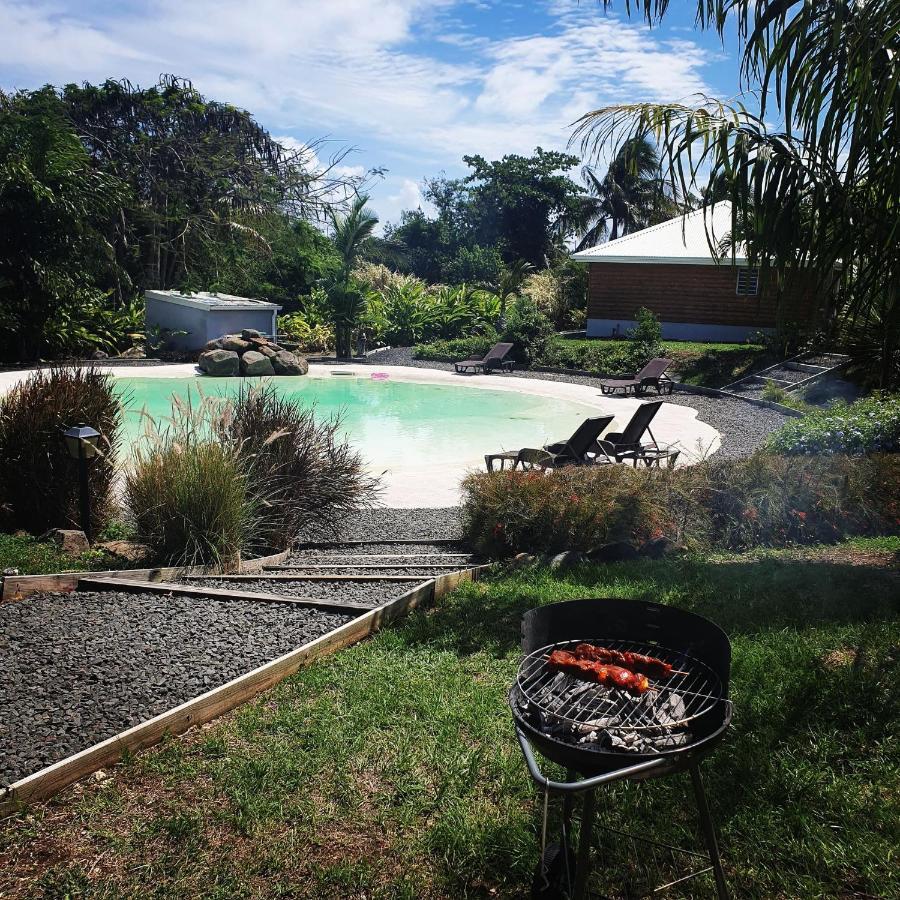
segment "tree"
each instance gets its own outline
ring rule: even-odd
[[[0,358],[12,361],[31,361],[43,352],[47,344],[49,324],[53,318],[101,300],[103,292],[96,287],[114,265],[102,228],[127,193],[120,180],[91,166],[91,160],[65,116],[65,111],[52,87],[39,91],[0,95]]]
[[[210,283],[222,279],[217,265],[228,245],[251,245],[258,254],[267,252],[265,219],[276,212],[295,220],[324,217],[331,199],[356,187],[334,171],[341,154],[325,165],[318,164],[315,144],[289,150],[278,143],[247,111],[202,97],[187,80],[163,75],[158,84],[142,89],[126,81],[107,81],[101,85],[67,85],[60,94],[70,117],[96,167],[130,185],[133,202],[121,205],[108,235],[118,260],[134,285],[162,288],[180,287],[188,280]]]
[[[606,237],[611,240],[669,219],[677,213],[679,208],[660,175],[660,160],[655,145],[645,136],[636,136],[621,146],[609,166],[606,175],[601,179],[591,167],[583,168],[583,176],[590,192],[582,197],[572,228],[582,235],[577,247],[578,251],[597,244]]]
[[[521,296],[522,289],[528,277],[534,270],[534,266],[523,260],[518,260],[503,269],[497,282],[492,286],[500,302],[499,317],[497,325],[498,329],[506,327],[506,314],[508,303]]]
[[[484,247],[497,246],[508,265],[522,259],[535,267],[542,267],[548,258],[554,257],[558,249],[559,222],[568,220],[576,210],[580,191],[577,185],[564,173],[578,164],[577,157],[537,147],[532,158],[509,154],[498,161],[488,162],[481,156],[464,156],[464,161],[473,171],[464,181],[468,185],[474,225],[474,243]]]
[[[735,235],[750,228],[750,263],[772,269],[780,280],[802,270],[814,276],[822,295],[837,297],[839,318],[863,331],[865,324],[878,320],[877,343],[869,346],[878,355],[880,383],[887,388],[900,377],[900,245],[897,214],[900,195],[900,91],[896,90],[900,49],[900,4],[895,0],[697,0],[697,26],[719,32],[736,26],[742,49],[741,86],[754,89],[758,104],[755,112],[740,102],[723,102],[701,96],[694,104],[635,104],[607,107],[589,112],[580,120],[575,135],[587,155],[643,134],[652,133],[660,146],[663,168],[686,196],[706,180],[705,208],[713,197],[726,195],[732,204]],[[625,8],[654,24],[666,15],[669,0],[629,0]],[[778,118],[783,124],[771,126],[768,121]],[[840,291],[831,291],[837,278]]]
[[[336,354],[339,359],[351,358],[351,333],[365,308],[366,296],[366,286],[353,276],[353,268],[366,241],[370,239],[378,222],[377,217],[366,208],[369,197],[363,194],[355,199],[345,215],[332,212],[332,239],[340,259],[339,269],[326,283],[326,291],[335,329],[336,345]]]

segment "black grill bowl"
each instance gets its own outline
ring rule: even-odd
[[[649,759],[666,758],[667,764],[651,770],[647,777],[656,777],[685,769],[694,761],[710,752],[721,740],[731,720],[731,704],[727,702],[729,682],[731,652],[729,640],[720,628],[705,618],[676,608],[647,601],[615,599],[583,599],[546,605],[529,611],[522,620],[522,649],[526,655],[544,646],[566,641],[599,639],[631,641],[657,645],[689,655],[708,666],[720,679],[722,687],[722,701],[691,722],[692,742],[688,745],[650,755],[604,751],[559,740],[532,726],[519,712],[511,699],[511,707],[516,724],[545,757],[585,777],[611,772]]]

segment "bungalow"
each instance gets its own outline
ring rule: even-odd
[[[645,306],[657,315],[665,339],[742,342],[758,332],[773,332],[778,322],[809,323],[817,313],[816,293],[809,279],[794,277],[782,283],[773,275],[762,278],[758,269],[747,266],[746,247],[740,245],[722,259],[710,249],[710,235],[714,246],[731,231],[731,205],[722,201],[706,211],[699,210],[571,255],[573,259],[589,264],[587,337],[606,337],[622,335],[635,324],[637,310]]]

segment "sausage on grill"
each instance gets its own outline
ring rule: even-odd
[[[580,658],[572,653],[562,650],[555,650],[550,653],[547,663],[549,668],[569,674],[586,681],[594,682],[609,687],[615,687],[637,696],[646,692],[649,688],[649,682],[646,676],[615,665],[609,665],[588,659]]]
[[[619,651],[587,643],[581,643],[576,646],[574,653],[577,658],[620,666],[636,673],[641,673],[654,678],[666,678],[672,675],[674,666],[657,658],[627,651]]]

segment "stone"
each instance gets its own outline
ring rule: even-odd
[[[640,550],[641,555],[653,559],[660,559],[677,551],[677,546],[668,538],[664,536],[649,540],[643,544]]]
[[[241,338],[248,341],[253,338],[262,338],[263,334],[259,331],[255,329],[248,328],[241,331]]]
[[[300,358],[286,350],[277,351],[271,361],[271,364],[276,374],[294,376],[307,374],[308,370],[308,364],[305,359]]]
[[[148,559],[152,554],[151,548],[146,545],[124,540],[114,540],[95,544],[93,549],[100,549],[113,556],[130,563],[143,561]]]
[[[584,558],[583,554],[577,551],[564,551],[553,556],[550,562],[550,569],[553,571],[560,571],[569,569],[584,562]]]
[[[257,349],[263,346],[268,346],[270,343],[268,339],[262,336],[257,337],[244,338],[256,349]]]
[[[208,375],[221,377],[228,376],[236,376],[240,374],[240,358],[236,352],[223,349],[205,351],[200,356],[198,362],[199,368]]]
[[[146,357],[144,350],[138,347],[132,347],[119,354],[119,358],[126,359],[145,359]]]
[[[266,345],[262,345],[255,348],[258,352],[271,359],[276,356],[277,351],[270,346]]]
[[[95,349],[91,355],[91,358],[95,360],[103,360],[109,358],[109,354],[99,349]]]
[[[54,529],[48,534],[48,538],[56,544],[63,553],[72,555],[76,555],[90,550],[90,545],[84,532],[76,529]]]
[[[222,340],[222,349],[235,352],[242,354],[249,350],[251,346],[249,342],[235,335],[227,335]]]
[[[588,554],[588,558],[593,562],[614,562],[632,560],[639,558],[640,554],[637,548],[627,541],[617,541],[602,546],[592,551]]]
[[[243,354],[240,360],[240,365],[241,373],[245,376],[271,376],[275,374],[272,360],[257,351],[249,350]]]
[[[204,349],[208,351],[211,350],[217,350],[224,349],[223,344],[226,336],[223,336],[207,342]]]

